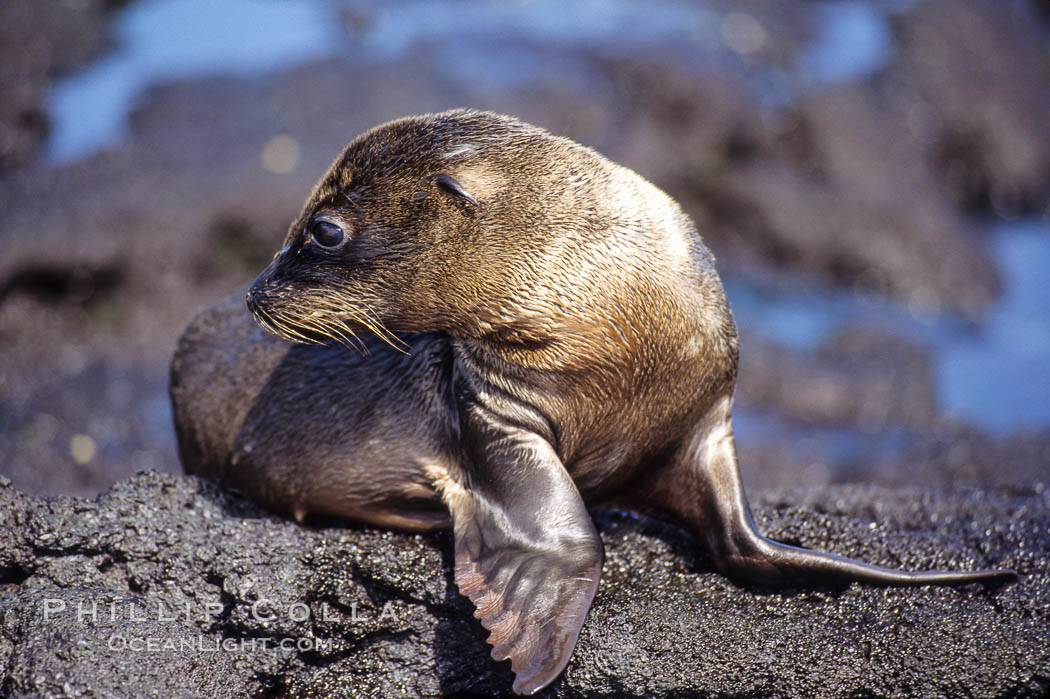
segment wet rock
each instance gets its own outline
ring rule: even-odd
[[[908,132],[902,119],[867,87],[845,87],[809,96],[752,136],[753,152],[713,176],[696,175],[688,197],[701,209],[700,220],[709,222],[702,230],[736,262],[761,267],[789,267],[828,283],[852,288],[862,286],[928,312],[947,310],[977,319],[997,295],[1000,286],[996,269],[969,225],[953,207],[922,154],[922,147]]]
[[[876,482],[887,487],[937,487],[942,484],[976,487],[1032,487],[1050,484],[1050,430],[1045,429],[997,438],[987,435],[969,425],[944,420],[930,429],[912,434],[907,448],[898,451],[873,455],[869,458],[855,458],[849,463],[842,464],[837,475],[838,482]]]
[[[777,108],[760,102],[747,89],[755,77],[741,70],[704,71],[682,62],[624,56],[597,58],[595,67],[607,88],[595,94],[604,101],[603,118],[583,119],[579,128],[570,123],[566,132],[648,177],[681,201],[726,269],[788,269],[829,284],[866,290],[896,299],[925,312],[946,310],[977,319],[996,296],[1001,286],[993,263],[926,158],[927,142],[911,133],[906,117],[873,84],[849,85],[798,95],[795,101]],[[546,124],[550,118],[534,106],[522,104],[519,113]],[[542,105],[565,104],[565,98],[553,92],[542,92]]]
[[[756,336],[744,336],[741,341],[741,367],[736,399],[743,408],[774,411],[788,418],[808,423],[857,427],[869,432],[892,427],[922,428],[933,423],[937,415],[934,383],[928,354],[904,338],[875,328],[856,326],[838,333],[814,353],[793,351]]]
[[[885,488],[1040,488],[1049,484],[1047,466],[1050,461],[1050,429],[1004,437],[991,437],[967,425],[943,421],[920,431],[894,428],[868,433],[863,430],[820,427],[781,418],[775,413],[752,412],[742,408],[736,411],[735,421],[742,478],[748,488],[777,489],[794,487],[820,489],[836,484],[873,484]]]
[[[1041,4],[1016,0],[926,0],[898,18],[895,24],[900,46],[900,57],[890,71],[886,86],[913,132],[923,135],[930,145],[926,151],[934,169],[958,200],[988,208],[1007,216],[1025,209],[1043,210],[1050,195],[1050,108],[1050,74],[1047,44],[1047,17]]]
[[[0,472],[28,492],[93,496],[129,474],[146,469],[181,471],[176,454],[166,376],[160,371],[145,372],[140,368],[112,361],[97,362],[66,346],[54,351],[53,363],[20,372],[20,376],[8,378],[3,370],[12,366],[0,359],[0,452],[3,463]]]
[[[490,660],[482,629],[453,585],[450,535],[407,535],[360,528],[298,526],[196,478],[143,472],[91,501],[66,497],[34,498],[0,482],[0,692],[5,695],[314,696],[506,694],[512,680],[507,665]],[[799,490],[765,494],[755,508],[759,526],[772,536],[893,566],[963,568],[1006,565],[1019,571],[1021,582],[996,590],[961,588],[881,589],[857,584],[839,590],[738,588],[713,571],[711,560],[684,533],[657,522],[612,512],[597,515],[607,555],[602,583],[568,671],[550,689],[549,696],[658,696],[700,694],[852,695],[864,693],[926,696],[1032,694],[1048,689],[1050,660],[1050,493],[1030,490],[920,492],[838,487],[817,492]]]
[[[0,169],[27,164],[37,152],[48,132],[48,119],[45,108],[49,85],[54,78],[84,64],[99,53],[106,43],[105,7],[114,3],[103,0],[36,2],[29,0],[14,0],[0,4]]]

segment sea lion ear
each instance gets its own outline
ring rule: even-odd
[[[432,178],[439,188],[450,194],[466,201],[475,206],[479,205],[477,199],[458,181],[452,176],[446,173],[439,173]]]
[[[455,584],[477,607],[475,615],[490,633],[488,639],[494,660],[510,659],[515,677],[513,689],[516,694],[534,694],[558,677],[568,662],[598,585],[604,555],[601,541],[579,492],[550,444],[539,435],[507,423],[476,402],[461,408],[464,461],[453,471],[431,474],[452,515],[455,543]]]

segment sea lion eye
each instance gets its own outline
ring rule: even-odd
[[[309,234],[312,240],[318,245],[323,248],[334,248],[339,246],[345,239],[345,235],[341,228],[335,224],[325,220],[315,220],[310,225],[309,230]]]

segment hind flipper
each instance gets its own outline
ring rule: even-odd
[[[1017,574],[1010,570],[952,571],[902,571],[869,564],[834,554],[782,544],[765,537],[757,531],[740,481],[730,419],[730,399],[726,397],[715,405],[697,426],[690,441],[681,448],[670,466],[672,472],[658,481],[653,491],[645,495],[645,499],[664,507],[663,514],[690,530],[709,545],[720,572],[737,581],[765,584],[841,584],[855,581],[889,586],[958,585],[977,582],[998,584],[1015,580]]]

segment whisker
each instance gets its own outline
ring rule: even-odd
[[[367,346],[358,336],[349,325],[348,325],[341,319],[337,317],[332,319],[332,324],[338,328],[344,333],[348,334],[358,344],[354,347],[359,350],[364,356],[370,356],[370,352]]]
[[[277,311],[276,315],[283,328],[294,338],[293,341],[309,344],[324,344],[300,331],[310,332],[310,328],[306,327],[299,321],[288,315],[283,311]]]
[[[326,334],[334,338],[334,339],[348,348],[351,348],[366,356],[370,354],[366,345],[357,336],[351,329],[335,319],[317,319],[317,323],[324,328]],[[348,333],[351,337],[346,337]]]
[[[275,333],[284,340],[297,343],[301,343],[308,340],[306,338],[299,336],[298,337],[292,334],[282,321],[264,309],[259,307],[257,317],[261,319],[268,330]]]
[[[336,323],[334,317],[312,316],[308,319],[303,319],[299,322],[305,327],[323,336],[332,338],[347,348],[351,348],[366,356],[369,354],[367,347],[350,328],[341,323]]]
[[[371,356],[369,346],[358,334],[354,327],[362,327],[392,348],[404,354],[409,354],[411,346],[387,328],[375,311],[365,303],[360,307],[349,307],[336,301],[330,293],[316,296],[310,296],[304,305],[314,309],[310,315],[305,316],[290,313],[283,309],[271,310],[257,309],[256,316],[270,330],[286,340],[298,343],[325,344],[318,337],[331,339],[366,356]]]
[[[371,319],[377,328],[372,331],[393,348],[405,354],[409,354],[410,345],[406,343],[400,338],[392,332],[384,325],[376,312],[367,304],[362,304],[365,311],[371,315]]]

